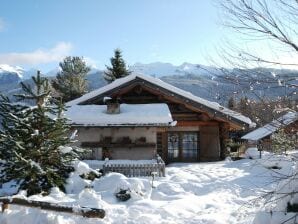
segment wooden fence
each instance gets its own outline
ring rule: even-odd
[[[150,176],[153,174],[160,177],[164,177],[165,175],[165,163],[163,162],[158,162],[160,163],[144,164],[111,164],[107,163],[103,165],[103,173],[105,174],[109,172],[116,172],[121,173],[126,176],[129,177],[133,177]]]

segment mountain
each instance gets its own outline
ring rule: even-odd
[[[137,63],[129,67],[129,70],[135,72],[153,76],[159,78],[164,76],[177,75],[193,74],[202,76],[202,75],[206,76],[210,76],[210,73],[215,72],[215,68],[209,66],[205,66],[197,64],[186,63],[186,62],[178,66],[176,66],[170,63],[154,62],[156,63],[141,64],[143,63]]]
[[[298,85],[298,71],[292,70],[286,70],[265,68],[247,69],[228,69],[224,70],[213,67],[196,64],[186,63],[177,66],[169,63],[156,62],[147,64],[137,63],[129,67],[130,71],[158,77],[164,81],[206,99],[218,102],[225,105],[229,98],[232,96],[237,99],[246,96],[249,98],[257,99],[260,97],[264,97],[273,99],[282,96],[286,93],[292,93],[296,100],[298,95],[295,91]],[[19,91],[19,82],[24,81],[36,73],[36,69],[25,70],[19,67],[14,67],[6,65],[0,65],[0,91],[6,92],[9,96]],[[87,76],[90,91],[103,86],[107,84],[103,77],[103,71],[93,67]],[[53,78],[57,73],[60,68],[55,68],[44,75]]]
[[[4,91],[2,92],[8,91],[14,88],[21,80],[22,79],[24,70],[20,67],[15,67],[3,64],[1,64],[0,67],[0,91]]]

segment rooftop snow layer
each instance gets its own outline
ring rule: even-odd
[[[233,111],[218,104],[219,103],[209,101],[194,95],[192,93],[183,90],[167,83],[157,78],[150,76],[143,75],[139,74],[132,74],[123,78],[117,79],[113,82],[103,87],[86,94],[81,97],[71,101],[66,104],[69,106],[79,104],[94,97],[95,97],[120,86],[137,78],[139,78],[165,89],[169,91],[184,97],[201,104],[209,108],[213,109],[231,117],[247,124],[251,127],[253,127],[256,125],[249,118],[237,112]]]
[[[73,125],[92,126],[132,126],[136,125],[141,126],[168,126],[172,124],[173,120],[167,104],[120,104],[120,114],[106,114],[107,109],[107,105],[74,105],[69,108],[66,112],[66,117],[70,119]]]
[[[298,119],[298,112],[288,112],[288,113],[280,117],[276,120],[274,120],[270,123],[251,132],[250,132],[242,137],[242,139],[251,140],[256,141],[265,137],[273,133],[279,129],[280,127],[288,125],[294,122]]]

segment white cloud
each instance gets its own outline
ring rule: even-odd
[[[57,44],[57,45],[50,49],[38,49],[34,51],[30,52],[15,53],[15,52],[10,53],[0,54],[0,64],[19,65],[35,65],[48,63],[53,62],[61,61],[64,57],[69,55],[72,49],[73,48],[71,43],[67,42],[61,42]]]
[[[0,20],[0,32],[4,30],[5,26],[5,23],[3,19],[1,17]]]
[[[83,57],[85,62],[86,62],[86,64],[92,68],[96,69],[100,68],[98,66],[98,61],[95,60],[89,57]]]

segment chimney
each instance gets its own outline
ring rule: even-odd
[[[115,99],[109,98],[110,99],[106,99],[104,100],[107,106],[107,114],[119,114],[120,112],[120,104],[118,100],[119,99]]]

